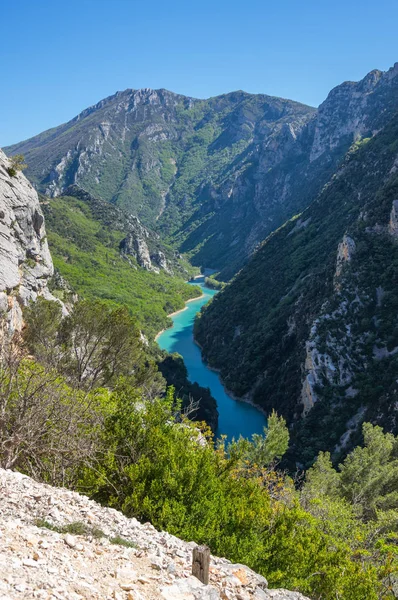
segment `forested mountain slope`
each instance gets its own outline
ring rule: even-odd
[[[142,331],[151,339],[169,323],[168,314],[183,307],[186,300],[201,294],[200,290],[186,284],[192,269],[172,250],[161,243],[157,235],[142,226],[136,217],[132,217],[108,203],[96,199],[78,189],[72,187],[67,190],[70,195],[53,199],[41,198],[47,225],[48,240],[54,263],[60,277],[55,278],[54,287],[61,286],[61,297],[70,290],[83,298],[100,299],[109,303],[127,306],[137,321]]]
[[[83,112],[68,123],[7,149],[9,153],[23,153],[29,166],[28,174],[41,191],[49,195],[60,195],[71,183],[76,183],[94,195],[124,207],[140,217],[146,225],[158,225],[164,234],[173,234],[177,243],[186,242],[186,249],[194,251],[214,234],[204,225],[226,201],[231,207],[231,219],[235,218],[233,206],[241,203],[240,181],[244,173],[251,171],[254,155],[258,154],[259,144],[264,146],[262,169],[267,169],[282,159],[302,129],[314,113],[314,109],[294,102],[264,95],[253,95],[237,92],[206,100],[193,99],[162,90],[142,89],[119,92]],[[233,223],[225,243],[234,254],[234,237],[236,230]],[[212,253],[211,244],[205,258],[210,265],[222,259]],[[194,233],[200,224],[203,228]]]
[[[356,441],[360,424],[365,420],[380,424],[388,431],[397,432],[398,319],[397,314],[398,248],[398,118],[396,115],[372,140],[366,138],[354,143],[338,170],[309,208],[289,221],[267,239],[249,263],[224,290],[219,293],[205,310],[196,326],[196,335],[211,366],[218,368],[227,387],[238,396],[246,396],[267,410],[274,408],[288,419],[294,430],[294,457],[305,463],[311,461],[319,449],[331,449],[338,456]]]
[[[373,71],[358,83],[347,82],[334,89],[318,110],[292,101],[268,96],[235,92],[206,100],[197,100],[162,90],[124,90],[84,111],[70,122],[8,148],[8,154],[23,153],[29,166],[28,175],[41,191],[51,195],[61,195],[70,184],[77,184],[96,196],[124,207],[172,241],[181,251],[190,253],[194,264],[222,269],[221,279],[228,279],[245,261],[259,242],[287,219],[307,206],[332,174],[338,162],[355,139],[374,134],[388,121],[395,109],[398,84],[397,67],[387,72]]]

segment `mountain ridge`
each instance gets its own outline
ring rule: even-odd
[[[165,232],[177,232],[197,211],[197,201],[204,178],[211,185],[213,169],[215,177],[223,178],[222,172],[248,145],[261,115],[265,118],[263,129],[257,135],[264,137],[275,129],[274,123],[288,121],[290,126],[295,111],[309,115],[315,110],[302,104],[265,95],[252,95],[242,92],[234,92],[203,101],[164,91],[140,90],[131,92],[127,90],[116,94],[85,110],[69,122],[8,149],[9,152],[23,152],[30,167],[29,174],[39,189],[51,196],[59,195],[70,183],[76,183],[95,196],[124,205],[144,220],[144,224],[154,224],[160,217],[159,228]],[[92,177],[93,161],[101,161],[102,152],[107,155],[107,165],[98,167],[96,176]],[[125,171],[120,171],[120,161],[126,161]],[[115,112],[108,119],[107,113],[111,106]],[[197,214],[196,221],[203,221],[203,215]],[[59,143],[64,144],[64,150],[56,149]],[[81,141],[84,135],[88,135],[87,142]],[[140,214],[141,203],[144,207],[144,214]],[[72,140],[65,145],[65,136]],[[90,130],[90,123],[95,117],[95,122]],[[300,127],[300,118],[295,127]],[[130,131],[138,127],[135,134]],[[107,173],[101,175],[103,167]]]
[[[386,122],[394,106],[398,67],[396,63],[388,72],[373,70],[359,82],[346,82],[335,87],[318,109],[293,101],[263,94],[253,94],[237,91],[202,100],[161,89],[123,90],[84,110],[69,122],[8,148],[8,152],[24,152],[29,166],[28,173],[39,190],[53,196],[59,195],[69,184],[77,184],[96,197],[118,204],[139,217],[145,225],[154,228],[180,251],[188,254],[195,265],[215,268],[221,270],[221,278],[227,280],[240,269],[260,242],[287,219],[307,206],[326,183],[352,142],[360,137],[371,135]]]

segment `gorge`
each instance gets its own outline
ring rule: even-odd
[[[261,434],[266,423],[266,419],[257,408],[243,401],[234,399],[231,395],[227,393],[217,373],[208,367],[202,357],[200,349],[193,337],[193,330],[195,317],[199,310],[218,292],[204,285],[204,276],[195,278],[192,283],[201,287],[202,291],[202,296],[196,299],[191,300],[186,304],[186,308],[172,315],[173,326],[160,333],[156,338],[160,348],[171,353],[176,352],[182,356],[187,369],[190,381],[198,383],[201,387],[210,389],[211,395],[215,398],[219,415],[218,420],[218,426],[215,432],[216,438],[224,434],[229,442],[242,436],[250,439],[253,433]]]
[[[394,378],[395,323],[391,298],[395,270],[394,213],[396,166],[395,123],[398,106],[398,64],[384,72],[376,69],[357,82],[346,81],[333,89],[317,109],[287,99],[238,91],[203,100],[160,89],[123,90],[86,109],[69,122],[5,149],[10,153],[25,153],[28,175],[42,194],[56,268],[77,293],[130,306],[147,340],[168,324],[167,317],[199,292],[182,283],[200,267],[216,266],[219,280],[231,282],[203,312],[197,326],[197,339],[211,368],[220,369],[223,381],[235,396],[248,398],[268,413],[275,409],[286,418],[292,433],[292,457],[310,465],[319,449],[329,449],[337,459],[359,440],[364,417],[397,431]],[[363,266],[357,269],[366,246],[366,266],[377,260],[388,247],[389,257],[378,262],[380,282],[368,275],[358,288]],[[376,356],[390,363],[388,381],[372,389],[372,381],[378,380]],[[335,257],[345,255],[344,240],[352,240],[349,262]],[[126,224],[113,227],[124,213]],[[384,313],[384,325],[374,310]],[[366,380],[356,381],[361,369]]]
[[[35,598],[109,598],[124,600],[251,600],[309,598],[313,600],[389,600],[397,597],[398,375],[398,66],[385,72],[372,71],[360,82],[347,82],[333,89],[318,110],[281,98],[236,92],[201,101],[163,90],[126,90],[97,103],[68,123],[7,149],[11,158],[0,152],[0,486],[3,490],[2,553],[19,577],[0,572],[0,592],[15,600]],[[190,549],[206,544],[211,550],[210,587],[189,578]],[[97,578],[98,590],[88,594],[76,572],[83,556]],[[118,561],[132,561],[145,577],[128,569],[128,580],[121,576]],[[197,275],[211,265],[218,267],[207,281]],[[41,588],[44,573],[47,586],[69,590],[49,594]],[[26,154],[28,180],[21,172],[25,162],[19,152]]]

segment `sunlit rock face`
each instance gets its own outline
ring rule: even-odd
[[[43,216],[39,203],[38,195],[28,180],[22,173],[18,172],[13,176],[9,175],[10,162],[0,149],[0,310],[4,329],[9,333],[20,331],[23,325],[22,307],[39,296],[53,298],[48,290],[47,283],[53,272],[53,265],[47,242]]]

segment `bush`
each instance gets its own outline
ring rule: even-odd
[[[126,307],[111,306],[101,301],[81,301],[76,303],[68,316],[63,319],[60,305],[39,297],[36,302],[31,304],[25,311],[26,329],[24,335],[28,351],[36,356],[42,364],[58,370],[73,387],[88,391],[102,386],[112,387],[120,376],[129,376],[136,386],[145,386],[148,394],[156,395],[162,391],[164,385],[155,365],[145,353],[136,322],[130,315]]]
[[[11,353],[0,362],[0,412],[1,416],[0,437],[0,467],[8,469],[17,469],[37,479],[56,485],[73,485],[76,481],[77,468],[84,464],[92,463],[99,450],[99,435],[103,420],[99,408],[108,393],[104,390],[99,390],[95,393],[89,394],[71,388],[56,371],[44,368],[31,359]]]
[[[271,586],[296,589],[322,600],[334,600],[338,597],[349,600],[393,598],[386,582],[392,571],[391,544],[384,544],[384,550],[380,550],[364,524],[356,520],[351,508],[346,504],[324,507],[316,513],[313,505],[309,511],[300,506],[299,498],[288,479],[267,468],[246,468],[250,458],[264,457],[264,462],[272,461],[273,448],[279,456],[281,448],[286,446],[283,420],[274,415],[275,434],[267,452],[264,439],[236,443],[226,448],[222,442],[214,450],[211,437],[198,431],[190,422],[176,420],[172,393],[165,399],[143,404],[141,399],[122,384],[112,395],[113,408],[106,421],[104,431],[107,456],[95,473],[86,470],[82,480],[96,499],[143,521],[149,520],[157,527],[188,540],[208,544],[214,553],[248,565],[266,576]]]
[[[25,164],[24,160],[25,160],[23,155],[21,154],[16,154],[18,155],[11,156],[9,160],[10,160],[10,165],[7,169],[7,171],[10,176],[11,177],[15,177],[18,171],[21,171],[27,168],[27,164]]]

